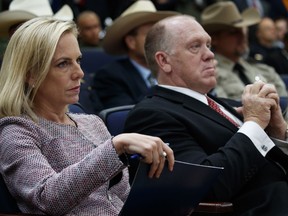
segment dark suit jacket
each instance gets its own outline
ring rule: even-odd
[[[138,102],[143,99],[148,90],[145,82],[137,70],[133,65],[128,58],[122,58],[102,68],[95,73],[94,80],[92,86],[92,94],[97,94],[101,101],[104,109],[117,106],[134,104]]]
[[[272,66],[278,74],[288,74],[288,54],[285,50],[278,47],[267,48],[257,42],[250,44],[250,49],[248,62],[249,60],[250,62],[252,57],[252,61],[260,62]],[[257,56],[261,56],[262,58],[258,59],[257,60]]]
[[[285,202],[280,200],[288,198],[288,188],[285,176],[281,170],[271,162],[262,156],[247,136],[237,132],[238,128],[231,123],[208,106],[197,100],[186,95],[171,90],[156,86],[153,94],[142,101],[130,112],[125,127],[125,132],[137,132],[161,137],[163,141],[169,143],[174,152],[176,159],[189,162],[224,167],[224,172],[219,177],[213,188],[207,196],[206,200],[213,201],[228,201],[233,202],[235,210],[235,215],[249,212],[252,215],[288,215],[288,206]],[[222,102],[217,101],[237,116],[238,115],[233,108]]]
[[[277,73],[282,74],[288,74],[288,52],[285,50],[276,50],[272,52],[268,58],[267,58],[265,63],[266,63],[271,66],[275,69]]]

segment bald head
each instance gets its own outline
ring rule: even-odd
[[[157,68],[157,64],[154,58],[155,53],[160,50],[168,52],[172,52],[171,51],[174,45],[181,41],[184,36],[183,32],[187,32],[187,28],[184,26],[189,26],[190,24],[193,26],[195,25],[199,27],[204,30],[200,24],[196,21],[194,17],[187,15],[178,15],[176,16],[169,17],[159,21],[155,24],[149,32],[146,38],[145,47],[145,51],[146,59],[148,63],[153,71]]]
[[[99,45],[99,34],[101,31],[102,30],[100,18],[99,17],[95,12],[91,11],[84,11],[78,15],[76,22],[79,30],[79,37],[81,42],[85,45],[91,46],[95,46]]]
[[[196,21],[194,17],[187,15],[180,15],[163,19],[154,25],[150,30],[146,38],[145,45],[145,53],[148,64],[152,71],[157,74],[158,82],[160,84],[187,88],[202,93],[206,93],[216,86],[214,55],[211,51],[211,38],[201,25]]]
[[[81,25],[87,21],[87,20],[92,19],[98,19],[96,20],[100,21],[100,19],[98,15],[93,11],[84,11],[80,13],[77,17],[77,25]]]
[[[256,35],[260,43],[261,44],[268,47],[271,47],[277,38],[275,22],[270,18],[268,17],[264,17],[258,25]]]

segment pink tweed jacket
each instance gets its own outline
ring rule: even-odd
[[[26,117],[7,117],[0,119],[0,170],[11,193],[16,199],[19,207],[23,212],[53,215],[99,215],[103,216],[107,215],[118,215],[130,191],[128,171],[117,155],[112,143],[110,135],[101,119],[95,115],[75,114],[68,114],[77,124],[77,127],[55,123],[41,118],[37,124]],[[109,188],[109,180],[121,172],[123,173],[121,181],[113,186]]]

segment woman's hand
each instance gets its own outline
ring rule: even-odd
[[[173,170],[174,162],[174,157],[173,150],[159,138],[157,137],[135,133],[124,133],[114,137],[112,140],[117,153],[120,155],[124,153],[131,154],[139,154],[143,157],[142,161],[146,163],[151,164],[151,167],[148,175],[150,178],[154,177],[159,178],[164,166],[166,158],[168,162],[168,167],[171,172]]]

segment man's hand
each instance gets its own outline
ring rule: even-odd
[[[272,117],[272,110],[277,111],[279,108],[279,98],[277,94],[276,90],[274,86],[270,84],[266,84],[261,81],[259,81],[252,84],[246,86],[242,96],[242,100],[243,106],[242,111],[244,119],[244,122],[249,121],[253,121],[260,125],[264,130],[268,125]],[[278,114],[275,118],[279,118]]]
[[[270,85],[270,88],[274,88],[274,90],[275,92],[268,93],[266,97],[269,98],[273,99],[277,102],[277,106],[271,108],[271,118],[267,128],[266,127],[266,132],[272,137],[284,140],[285,138],[286,140],[286,135],[287,123],[283,117],[282,111],[281,109],[279,97],[276,91],[276,89],[274,85]]]

